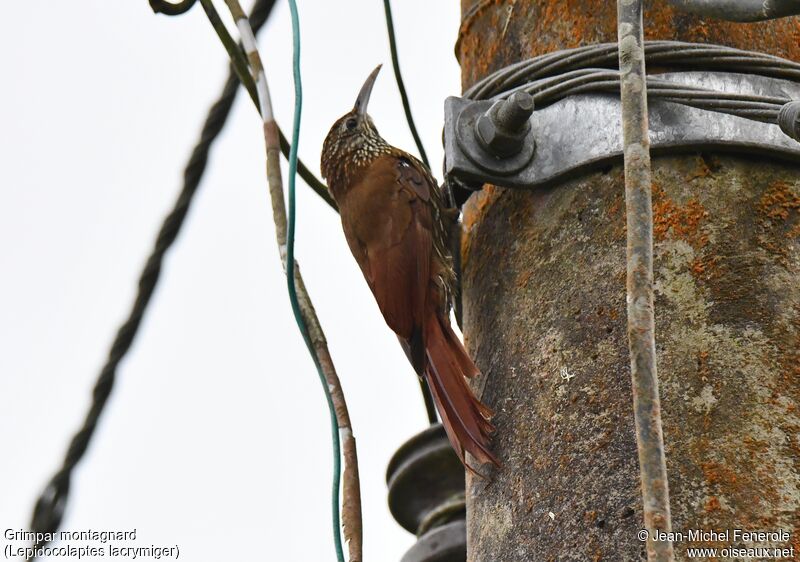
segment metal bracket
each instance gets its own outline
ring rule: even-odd
[[[570,96],[542,109],[536,110],[530,118],[530,140],[524,144],[531,150],[507,158],[487,156],[474,132],[474,122],[493,102],[450,97],[445,101],[445,175],[461,184],[478,188],[485,182],[511,188],[531,189],[562,181],[566,178],[622,161],[621,109],[618,96],[597,93]],[[761,155],[797,162],[800,158],[800,143],[785,135],[777,125],[759,122],[732,115],[707,111],[675,103],[652,99],[649,104],[649,136],[653,155],[710,150]],[[717,91],[757,94],[800,99],[800,84],[785,80],[746,74],[695,71],[658,74],[658,78]]]

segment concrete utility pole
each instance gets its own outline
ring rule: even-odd
[[[643,526],[626,333],[624,177],[621,163],[545,189],[513,190],[487,186],[465,204],[462,252],[463,326],[469,349],[484,375],[475,384],[484,401],[496,410],[494,449],[505,466],[486,481],[467,475],[467,536],[469,561],[642,560],[645,546],[636,536]],[[707,530],[789,531],[789,541],[766,543],[791,548],[800,560],[800,165],[719,152],[653,157],[654,264],[657,359],[674,531]],[[513,62],[560,49],[617,40],[616,3],[605,0],[462,1],[463,20],[456,47],[465,89],[486,75]],[[800,18],[745,24],[708,20],[677,11],[667,3],[653,1],[645,14],[645,38],[723,44],[800,61]],[[675,541],[676,560],[686,560],[687,541]],[[709,539],[698,546],[726,546]]]

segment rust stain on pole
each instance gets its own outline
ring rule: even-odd
[[[642,18],[643,0],[618,0],[618,30],[624,160],[627,239],[627,329],[629,347],[637,445],[640,469],[645,527],[649,534],[647,541],[647,557],[650,562],[671,562],[674,558],[672,541],[657,538],[656,534],[671,532],[669,496],[662,429],[656,360],[653,282],[653,218],[651,192],[652,187],[648,125]]]

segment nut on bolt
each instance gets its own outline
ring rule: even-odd
[[[531,128],[529,119],[534,109],[534,98],[525,92],[519,91],[507,98],[496,102],[482,115],[475,122],[476,135],[483,147],[495,156],[506,158],[516,155],[521,151]]]

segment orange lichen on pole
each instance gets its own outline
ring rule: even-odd
[[[778,181],[771,184],[769,188],[762,197],[760,201],[759,210],[763,215],[770,219],[778,221],[785,221],[789,218],[791,211],[795,211],[800,210],[800,196],[792,191],[791,186],[785,182]]]
[[[471,237],[471,232],[487,211],[502,193],[503,191],[492,185],[486,184],[481,191],[477,192],[470,197],[463,207],[462,223],[463,235],[461,238],[461,259],[462,267],[466,264],[469,258],[469,254]]]
[[[653,192],[654,239],[658,242],[662,241],[668,237],[684,240],[696,250],[702,249],[708,243],[708,234],[702,230],[702,226],[708,217],[708,212],[698,198],[692,197],[683,205],[678,204],[667,196],[662,187],[655,183],[653,183]]]
[[[615,3],[604,0],[534,0],[527,2],[511,0],[485,0],[470,3],[471,8],[464,8],[465,15],[460,28],[455,51],[462,68],[462,85],[465,89],[486,75],[512,62],[558,50],[592,44],[616,41],[616,16]],[[650,2],[644,13],[644,30],[646,40],[662,39],[717,44],[762,52],[800,61],[800,16],[746,24],[706,19],[679,11],[664,2]]]

